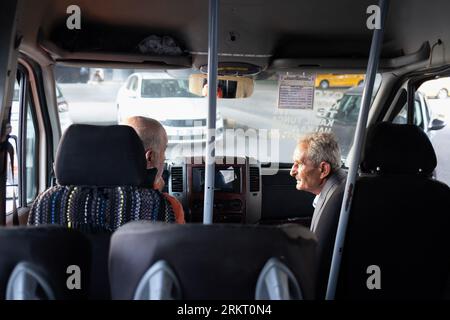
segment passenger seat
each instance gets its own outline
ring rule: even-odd
[[[315,250],[316,242],[314,234],[304,227],[296,225],[288,225],[276,227],[268,226],[221,224],[206,225],[198,224],[177,225],[173,224],[153,224],[146,221],[131,222],[119,229],[112,235],[109,267],[112,299],[160,300],[173,299],[194,300],[198,299],[207,300],[256,300],[315,299]]]
[[[163,221],[170,223],[175,222],[175,217],[171,206],[163,195],[158,191],[141,187],[146,176],[146,164],[143,145],[133,128],[126,126],[98,126],[77,124],[69,127],[60,141],[55,163],[55,170],[57,185],[40,194],[33,204],[30,212],[28,225],[57,224],[83,231],[92,240],[94,271],[91,286],[91,299],[109,299],[109,288],[107,274],[107,264],[110,236],[112,232],[129,221],[138,220]]]
[[[0,299],[19,300],[51,300],[88,299],[88,286],[90,275],[91,250],[89,242],[80,232],[57,226],[41,226],[37,227],[10,227],[0,228]]]
[[[336,298],[345,299],[443,299],[450,271],[450,188],[445,184],[430,178],[437,162],[435,152],[427,136],[419,127],[412,125],[402,125],[383,122],[375,125],[369,129],[361,166],[362,175],[356,182],[345,240]]]

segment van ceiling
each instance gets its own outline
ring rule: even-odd
[[[101,61],[138,63],[173,66],[199,66],[207,62],[208,38],[208,0],[129,0],[125,1],[113,0],[19,0],[18,35],[23,37],[21,50],[34,56],[38,53],[50,63],[54,61],[81,61],[90,62]],[[219,45],[220,61],[235,61],[250,62],[266,68],[276,59],[322,59],[348,61],[365,61],[368,56],[372,32],[366,28],[367,7],[377,2],[366,0],[336,0],[313,1],[291,0],[220,0]],[[382,59],[395,58],[414,53],[427,41],[432,45],[439,39],[443,41],[442,45],[435,48],[433,54],[434,66],[450,62],[450,50],[443,49],[450,44],[450,0],[395,0],[390,5],[382,49]],[[137,44],[149,35],[170,36],[176,40],[184,50],[183,57],[157,56],[139,53]],[[81,30],[66,29],[67,7],[74,4],[81,8]]]

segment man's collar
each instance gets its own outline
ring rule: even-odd
[[[321,191],[317,197],[316,197],[318,202],[319,200],[319,196],[322,195],[324,199],[327,195],[329,191],[335,184],[339,183],[347,177],[347,174],[343,169],[339,168],[329,176],[328,177],[323,186],[321,190]]]
[[[313,201],[312,205],[315,209],[316,208],[318,201],[320,197],[320,193],[316,195]]]

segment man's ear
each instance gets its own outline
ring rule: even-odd
[[[331,171],[331,166],[328,162],[322,161],[320,164],[320,172],[321,170],[320,178],[322,179],[326,178],[330,175]]]
[[[152,162],[153,160],[153,153],[151,149],[147,150],[145,154],[145,159],[146,157],[147,162]]]

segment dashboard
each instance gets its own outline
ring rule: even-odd
[[[213,212],[213,221],[221,223],[255,223],[259,221],[261,217],[261,205],[262,201],[261,180],[261,167],[259,163],[252,159],[245,157],[216,157],[215,174]],[[183,157],[172,161],[168,167],[170,174],[168,181],[168,192],[179,200],[183,206],[185,213],[186,222],[203,222],[203,216],[205,179],[205,166],[204,159],[199,157]]]

